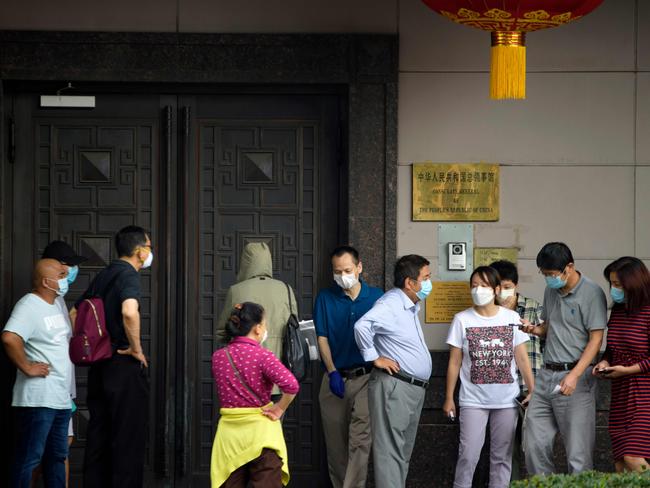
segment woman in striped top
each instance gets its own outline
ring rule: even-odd
[[[622,257],[608,265],[603,272],[610,285],[610,294],[614,303],[608,324],[607,345],[603,358],[593,369],[593,374],[605,379],[612,380],[609,428],[616,470],[642,471],[649,468],[646,458],[650,458],[650,274],[642,261],[633,257]]]

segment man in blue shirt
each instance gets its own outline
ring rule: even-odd
[[[421,301],[431,292],[429,261],[419,255],[406,255],[397,261],[394,272],[394,288],[384,294],[375,304],[355,325],[355,338],[364,359],[373,362],[374,368],[369,378],[368,395],[372,435],[375,487],[380,488],[392,488],[405,487],[409,464],[417,432],[422,407],[432,368],[431,355],[425,342],[418,316]]]
[[[322,361],[327,371],[323,377],[319,397],[327,450],[330,479],[334,488],[361,488],[366,487],[367,467],[371,442],[367,386],[371,365],[364,360],[355,342],[354,333],[354,323],[368,311],[383,293],[381,289],[369,286],[359,278],[363,268],[357,250],[349,246],[340,246],[332,252],[331,259],[335,284],[319,293],[316,299],[314,310],[314,319]]]

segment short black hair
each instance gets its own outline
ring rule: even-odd
[[[132,256],[137,248],[146,245],[147,234],[144,228],[137,226],[128,226],[121,229],[115,236],[115,244],[118,257],[128,257]]]
[[[499,260],[490,264],[489,266],[497,271],[499,275],[501,280],[507,280],[512,281],[513,284],[518,285],[518,272],[517,268],[515,264],[509,261],[505,260]]]
[[[538,268],[546,270],[560,271],[564,271],[567,265],[575,262],[570,249],[565,243],[559,242],[551,242],[544,245],[537,255],[536,262]]]
[[[355,264],[358,264],[360,259],[358,251],[355,248],[348,245],[343,245],[336,248],[332,251],[330,255],[330,259],[343,256],[345,254],[350,254],[352,257]]]
[[[226,334],[231,338],[236,337],[240,337],[248,335],[253,327],[261,323],[264,317],[264,309],[261,305],[251,302],[243,302],[245,303],[235,305],[226,324]]]
[[[394,281],[393,283],[395,287],[403,289],[406,278],[417,280],[421,269],[425,266],[429,265],[430,263],[427,259],[421,256],[412,254],[413,255],[407,255],[402,257],[396,262],[394,270]]]

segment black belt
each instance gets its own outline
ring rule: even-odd
[[[429,381],[422,380],[400,373],[395,373],[389,374],[384,370],[380,368],[374,368],[395,378],[413,385],[421,387],[425,389],[429,386]]]
[[[367,374],[373,369],[369,366],[363,366],[361,367],[349,369],[342,370],[338,370],[342,377],[349,379],[359,377]]]
[[[577,365],[578,361],[573,361],[575,362],[567,363],[561,363],[545,362],[543,366],[546,369],[553,371],[567,371],[572,369]]]

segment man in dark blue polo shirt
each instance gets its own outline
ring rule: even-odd
[[[357,250],[349,246],[340,246],[332,252],[331,259],[335,284],[329,288],[321,290],[316,299],[314,310],[314,319],[322,361],[327,373],[323,378],[319,396],[326,443],[330,478],[334,488],[362,488],[366,486],[367,468],[371,443],[370,423],[368,405],[368,380],[372,365],[365,362],[355,342],[354,323],[371,309],[375,302],[384,292],[379,288],[371,287],[361,280],[362,264]]]

